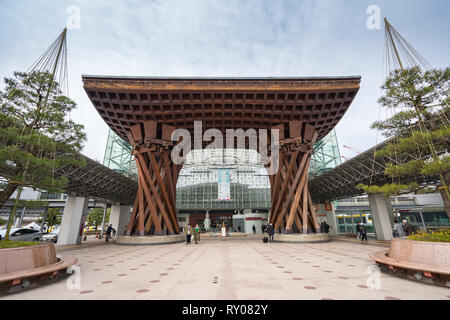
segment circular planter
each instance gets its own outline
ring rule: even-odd
[[[410,240],[401,238],[395,238],[391,241],[389,250],[376,252],[370,255],[371,259],[381,266],[383,271],[390,272],[398,276],[404,277],[413,280],[450,287],[450,243],[438,242],[430,242]]]
[[[185,242],[185,236],[181,234],[178,235],[154,236],[118,236],[114,243],[121,245],[156,245],[174,243]]]
[[[8,293],[13,293],[21,290],[33,288],[40,284],[60,279],[68,275],[67,269],[78,261],[74,258],[65,259],[61,256],[57,256],[54,243],[48,244],[40,244],[35,246],[12,248],[4,249],[0,249],[0,295]]]
[[[30,269],[41,267],[57,263],[56,252],[54,244],[40,244],[35,246],[21,247],[16,248],[0,249],[0,275]]]
[[[316,243],[329,242],[330,240],[329,235],[326,233],[319,233],[315,234],[311,233],[313,234],[275,234],[274,236],[274,240],[275,242],[296,243]]]

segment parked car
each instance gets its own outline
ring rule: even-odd
[[[27,228],[12,228],[11,227],[9,240],[12,241],[40,241],[42,238],[42,233],[36,230]],[[4,239],[7,229],[2,229],[4,230],[0,230],[0,241]]]
[[[57,229],[47,234],[44,234],[42,237],[42,241],[47,241],[55,243],[57,242],[59,234],[59,229]]]

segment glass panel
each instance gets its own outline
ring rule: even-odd
[[[311,161],[309,169],[309,173],[312,175],[319,175],[341,164],[341,159],[335,130],[333,129],[330,133],[321,140],[317,142],[314,146],[314,153],[311,158]]]

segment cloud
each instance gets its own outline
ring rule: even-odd
[[[78,109],[71,114],[72,119],[84,124],[88,135],[88,141],[83,151],[89,157],[102,160],[106,143],[108,128],[95,110],[82,88],[81,74],[161,76],[309,76],[362,75],[361,89],[352,105],[337,127],[337,134],[342,154],[347,157],[355,156],[350,151],[342,148],[344,144],[360,150],[368,149],[377,142],[377,133],[368,127],[383,114],[376,101],[380,94],[383,62],[383,30],[371,31],[366,28],[366,9],[373,1],[318,0],[304,1],[232,0],[196,0],[132,1],[80,0],[60,1],[42,0],[0,1],[0,76],[11,76],[14,70],[26,70],[61,32],[68,18],[67,9],[68,5],[78,5],[81,11],[81,29],[68,31],[69,77],[70,96],[78,103]],[[444,67],[448,62],[448,41],[441,40],[448,38],[449,23],[445,13],[449,10],[448,1],[435,1],[425,4],[420,1],[383,1],[375,3],[408,40],[436,67]]]

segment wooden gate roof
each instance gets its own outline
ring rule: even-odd
[[[286,77],[282,78],[266,77],[229,78],[185,77],[181,78],[171,77],[127,77],[82,75],[84,89],[100,115],[112,130],[125,140],[128,140],[126,133],[130,127],[148,120],[158,121],[158,125],[165,124],[193,131],[194,120],[202,120],[203,129],[216,128],[221,130],[230,129],[268,128],[294,120],[300,120],[315,127],[320,139],[332,130],[344,115],[358,92],[360,85],[361,76],[337,77]]]

